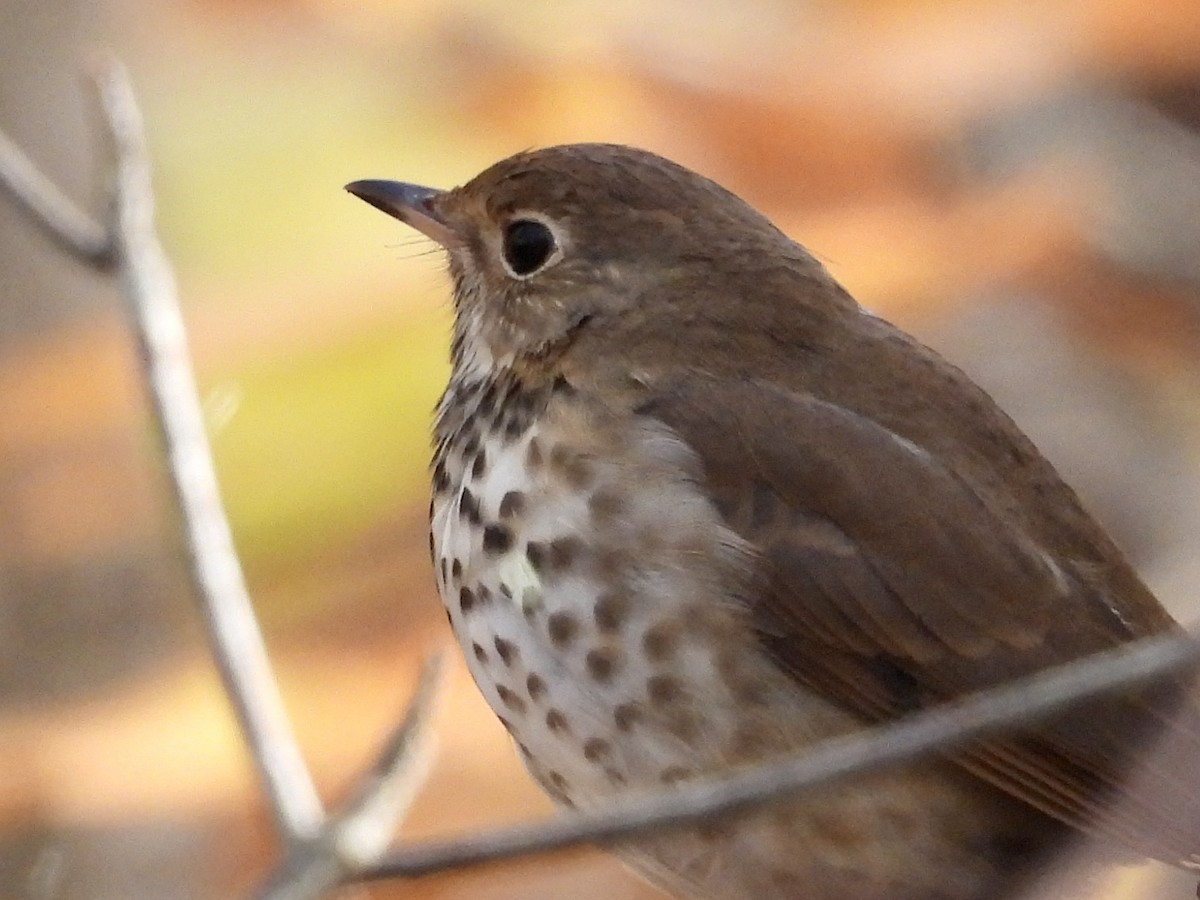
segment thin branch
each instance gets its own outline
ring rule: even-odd
[[[691,782],[673,791],[616,803],[603,812],[490,831],[457,840],[410,845],[396,850],[359,876],[365,880],[418,876],[588,843],[613,844],[640,832],[696,822],[720,814],[738,812],[770,800],[789,799],[819,787],[947,750],[1001,731],[1029,725],[1081,701],[1118,689],[1128,689],[1200,663],[1200,642],[1188,635],[1173,634],[1130,643],[919,714],[900,722],[824,742],[796,758],[753,768],[729,779]]]
[[[424,778],[430,743],[426,725],[441,678],[441,655],[426,662],[412,702],[372,768],[336,818],[327,819],[288,722],[267,657],[221,501],[189,355],[173,274],[155,232],[152,188],[140,112],[124,69],[115,63],[96,65],[94,79],[113,172],[106,229],[75,208],[1,132],[0,137],[0,182],[31,217],[62,249],[102,271],[115,270],[121,279],[180,518],[191,576],[222,680],[263,783],[287,856],[277,876],[270,881],[266,895],[276,900],[314,898],[331,889],[377,858],[386,848]]]
[[[426,661],[413,697],[399,725],[386,742],[375,764],[346,804],[344,810],[329,822],[318,839],[296,849],[256,896],[261,900],[311,900],[349,879],[353,879],[361,869],[377,860],[390,843],[398,824],[404,817],[427,770],[432,753],[432,740],[427,724],[443,682],[444,656],[438,654]]]
[[[70,255],[100,269],[110,269],[114,262],[113,245],[105,229],[64,195],[4,133],[0,131],[0,185],[30,217],[43,232]]]
[[[390,843],[398,824],[415,797],[416,788],[423,779],[412,777],[413,769],[427,767],[435,741],[427,725],[444,684],[445,653],[439,651],[425,661],[413,696],[399,724],[386,741],[378,759],[346,804],[338,823],[340,853],[344,858],[353,859],[360,868],[377,859]]]
[[[153,197],[140,113],[124,69],[115,63],[99,69],[95,78],[105,124],[115,160],[112,235],[119,273],[135,324],[135,334],[181,520],[191,575],[222,679],[263,784],[280,835],[287,844],[307,840],[317,834],[325,814],[294,738],[269,663],[220,498],[197,388],[194,381],[173,274],[154,230]]]
[[[0,131],[0,184],[62,250],[101,271],[117,270],[125,290],[173,491],[179,508],[189,568],[224,685],[265,788],[281,836],[288,843],[309,839],[318,832],[324,813],[289,726],[267,658],[221,503],[188,352],[172,272],[154,231],[152,190],[139,110],[124,69],[115,62],[96,66],[94,79],[114,168],[107,228],[74,206],[5,135]]]

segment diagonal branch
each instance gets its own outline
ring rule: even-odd
[[[791,759],[756,767],[729,779],[690,782],[671,792],[615,803],[603,812],[496,830],[455,840],[400,847],[360,876],[366,880],[417,876],[587,843],[611,844],[647,830],[677,826],[743,810],[768,801],[789,798],[848,778],[946,751],[994,733],[1028,725],[1082,701],[1118,689],[1128,689],[1200,664],[1200,642],[1190,635],[1173,633],[1131,643],[941,706],[899,722],[820,743],[810,751]]]
[[[289,843],[309,838],[317,832],[323,817],[322,806],[291,731],[268,659],[221,502],[187,345],[172,272],[154,229],[153,197],[140,113],[124,69],[112,63],[95,76],[105,125],[115,160],[112,236],[118,269],[135,323],[134,330],[181,520],[191,577],[198,596],[219,670],[263,784],[281,837]]]
[[[94,77],[113,171],[107,218],[103,227],[72,205],[1,132],[0,137],[0,184],[64,251],[102,271],[114,270],[121,279],[180,518],[191,576],[222,680],[269,799],[278,832],[286,845],[286,860],[264,891],[274,900],[305,900],[325,894],[375,860],[384,851],[424,777],[429,745],[427,722],[440,681],[441,656],[427,661],[414,696],[400,724],[339,815],[327,820],[290,728],[269,663],[222,506],[189,355],[173,274],[155,233],[153,199],[140,113],[124,70],[114,63],[97,67]]]
[[[109,269],[114,262],[112,241],[104,227],[83,211],[61,192],[4,133],[0,132],[0,185],[29,216],[36,225],[68,254],[100,269]]]
[[[179,510],[191,575],[224,685],[266,790],[277,827],[287,843],[314,836],[323,818],[321,805],[288,724],[240,568],[220,499],[187,347],[172,272],[154,231],[152,191],[139,111],[124,69],[114,63],[97,67],[94,79],[114,169],[108,220],[101,224],[79,209],[52,184],[6,135],[0,132],[0,184],[48,236],[69,255],[101,271],[115,270],[123,283],[172,486]]]
[[[424,776],[432,745],[427,723],[441,685],[444,659],[439,653],[425,662],[415,693],[399,725],[388,739],[377,761],[340,812],[329,821],[317,839],[296,849],[256,896],[261,900],[311,900],[357,875],[363,868],[372,864],[386,849],[398,824],[404,817]]]

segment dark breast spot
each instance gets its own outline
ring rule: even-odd
[[[619,630],[628,615],[630,604],[626,594],[609,592],[601,595],[596,601],[593,611],[594,618],[597,628],[603,632],[614,632]]]
[[[543,542],[531,541],[526,545],[526,556],[530,565],[536,573],[542,573],[545,567],[547,559],[549,555],[547,546]]]
[[[589,762],[598,763],[605,761],[612,754],[612,748],[608,741],[601,738],[591,738],[586,741],[583,748],[585,757]]]
[[[531,700],[537,701],[545,695],[547,688],[545,681],[540,676],[535,673],[530,673],[526,680],[526,690]]]
[[[699,716],[694,711],[683,706],[677,706],[673,712],[668,718],[668,730],[675,736],[685,741],[694,741],[701,732],[702,722]]]
[[[670,766],[662,770],[659,777],[661,782],[669,785],[677,783],[690,777],[691,772],[688,768],[681,766]]]
[[[513,643],[498,636],[494,640],[494,645],[497,653],[506,666],[512,666],[519,655],[519,651]]]
[[[536,438],[531,438],[527,447],[526,454],[526,467],[532,471],[535,471],[541,468],[544,462],[544,456],[540,445]]]
[[[474,592],[471,588],[465,586],[460,589],[459,596],[459,602],[460,610],[465,614],[471,611],[474,607],[476,603],[476,596]]]
[[[476,455],[472,464],[471,472],[473,477],[477,479],[482,478],[487,469],[487,457],[485,449],[481,448]]]
[[[588,504],[589,512],[594,522],[601,525],[611,523],[623,510],[625,505],[620,491],[617,486],[609,485],[598,489],[589,497]]]
[[[498,514],[501,519],[507,519],[519,516],[524,512],[526,503],[524,493],[517,491],[509,491],[503,497],[499,506]]]
[[[670,658],[676,651],[680,637],[680,627],[678,623],[667,621],[656,624],[647,630],[643,636],[642,645],[644,653],[649,660],[656,662],[661,662]]]
[[[496,397],[496,391],[494,383],[489,385],[485,391],[480,396],[477,404],[475,408],[475,415],[482,421],[490,417],[494,409]]]
[[[550,545],[550,564],[553,571],[562,573],[572,567],[583,552],[583,543],[581,539],[575,536],[555,538]]]
[[[449,479],[443,462],[439,460],[434,467],[432,482],[434,495],[440,495],[446,492],[449,487]]]
[[[513,546],[513,536],[511,531],[507,526],[496,524],[490,524],[484,528],[482,543],[483,548],[486,553],[497,555],[505,553]]]
[[[568,536],[555,539],[549,542],[532,541],[527,544],[526,555],[532,568],[540,574],[561,574],[566,572],[577,562],[583,551],[583,543],[578,537]]]
[[[642,717],[642,709],[639,704],[630,702],[618,705],[614,710],[613,716],[615,725],[620,731],[627,732],[632,730],[634,726]]]
[[[657,675],[647,679],[647,693],[652,704],[659,706],[666,706],[678,701],[683,697],[683,689],[677,680],[668,676]]]
[[[523,714],[527,708],[525,700],[508,687],[504,685],[496,685],[497,696],[506,707],[514,712]]]
[[[473,493],[468,489],[464,488],[459,499],[459,516],[470,524],[477,526],[481,524],[482,520],[479,502]]]
[[[607,683],[611,681],[618,666],[619,660],[619,653],[614,647],[602,647],[588,651],[585,660],[589,675],[596,681],[600,683]]]
[[[551,709],[547,712],[545,721],[547,727],[551,732],[558,733],[563,733],[569,731],[569,725],[566,717],[564,713],[557,709]]]
[[[578,631],[578,623],[574,617],[568,613],[559,611],[550,615],[547,620],[547,626],[548,634],[552,642],[556,647],[563,648],[568,647],[573,641]]]
[[[504,426],[503,436],[506,443],[511,443],[521,436],[528,427],[527,423],[517,416],[512,416]]]

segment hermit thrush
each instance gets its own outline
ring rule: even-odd
[[[448,254],[455,308],[451,380],[437,409],[430,538],[438,587],[473,675],[542,788],[561,805],[595,809],[614,796],[742,767],[1072,658],[1176,627],[1073,493],[1015,425],[956,368],[856,303],[812,256],[745,203],[711,181],[653,154],[612,145],[575,145],[519,154],[448,192],[388,181],[355,181],[349,191],[442,244]],[[970,899],[1012,897],[1067,835],[1077,828],[1171,863],[1194,863],[1200,817],[1162,769],[1142,774],[1140,799],[1119,790],[1142,747],[1165,732],[1190,753],[1200,747],[1188,726],[1162,727],[1183,691],[1170,685],[1087,705],[1035,729],[700,828],[640,838],[620,850],[644,875],[682,898]],[[1180,722],[1194,724],[1191,699]]]

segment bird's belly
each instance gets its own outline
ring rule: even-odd
[[[632,426],[620,433],[599,433],[586,423],[549,415],[517,435],[463,433],[440,454],[444,490],[435,490],[430,529],[439,590],[475,681],[517,743],[534,777],[559,801],[586,807],[625,788],[663,784],[768,755],[794,743],[793,726],[781,724],[781,712],[793,708],[801,697],[793,683],[759,653],[741,599],[750,557],[698,488],[698,474],[686,449],[661,428]],[[813,699],[809,730],[814,736],[846,729],[844,715]]]
[[[743,552],[697,487],[699,480],[682,450],[658,433],[634,431],[601,448],[577,424],[568,431],[542,421],[516,437],[464,440],[440,455],[446,478],[434,497],[430,531],[440,593],[476,684],[518,745],[528,770],[550,796],[564,805],[592,809],[622,791],[637,791],[754,763],[858,727],[856,720],[800,687],[760,653],[740,600],[746,583]],[[724,898],[1001,897],[1008,878],[990,847],[1019,841],[1027,811],[940,763],[884,774],[740,818],[729,824],[643,840],[618,850],[648,877],[684,896]]]
[[[728,580],[712,563],[721,556],[716,522],[710,510],[711,534],[687,516],[701,504],[693,486],[667,479],[629,486],[620,460],[600,461],[590,448],[559,440],[552,428],[535,426],[514,441],[481,441],[485,464],[474,466],[473,454],[447,462],[452,489],[435,498],[431,526],[439,590],[470,670],[484,696],[514,738],[532,774],[554,798],[585,807],[628,786],[669,783],[746,752],[733,744],[770,739],[755,733],[755,716],[743,716],[736,692],[760,694],[762,729],[768,727],[771,687],[759,662],[739,662],[734,633],[721,633],[730,614],[722,588]]]

